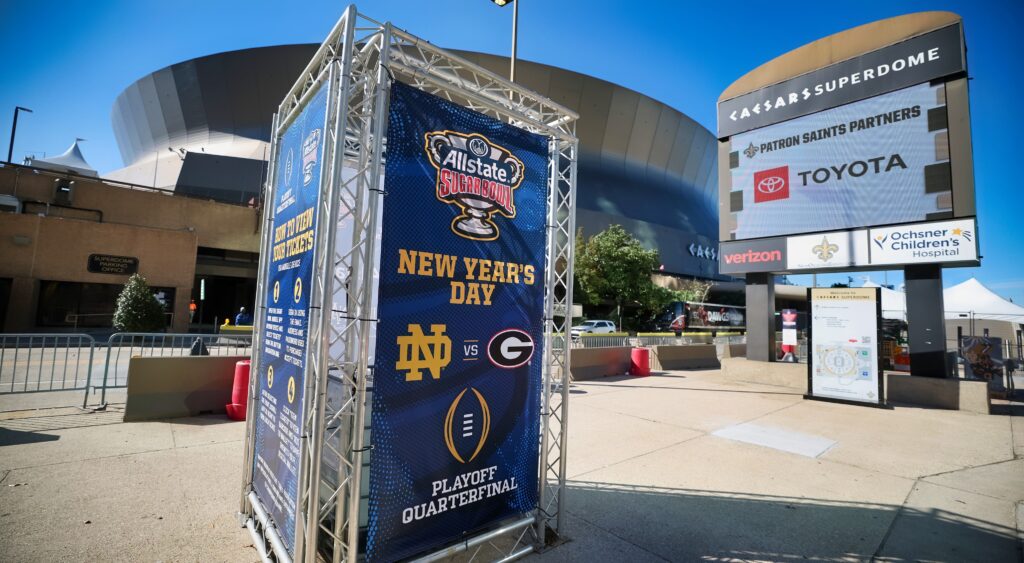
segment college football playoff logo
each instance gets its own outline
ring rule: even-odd
[[[523,163],[508,150],[492,143],[481,134],[466,134],[445,130],[425,133],[425,150],[432,165],[437,169],[436,198],[445,203],[458,205],[462,213],[452,220],[451,229],[457,236],[478,241],[492,241],[499,237],[499,228],[491,219],[495,213],[511,219],[515,217],[514,191],[523,180],[525,168]]]
[[[491,423],[489,406],[481,393],[473,387],[469,387],[462,390],[451,403],[444,420],[444,438],[446,447],[455,460],[464,464],[474,460],[485,445],[489,432]],[[468,390],[472,392],[471,398],[463,400]]]

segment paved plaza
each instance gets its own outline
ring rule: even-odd
[[[990,416],[901,406],[888,410],[807,401],[785,388],[721,381],[718,370],[666,372],[647,378],[607,378],[573,385],[569,429],[569,541],[533,559],[548,561],[779,561],[803,560],[960,561],[1021,561],[1024,500],[1024,404],[1003,404]],[[0,412],[0,561],[256,561],[249,535],[236,524],[245,425],[214,416],[145,423],[121,423],[117,404],[104,412],[86,413],[74,408]]]

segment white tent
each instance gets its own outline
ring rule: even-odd
[[[888,288],[867,279],[861,287],[881,287],[882,303],[882,314],[883,318],[906,321],[906,305],[905,294]]]
[[[974,278],[972,278],[955,286],[945,289],[943,293],[945,316],[946,320],[962,320],[966,319],[1003,321],[1014,323],[1024,323],[1024,307],[1004,299],[990,290]],[[906,301],[905,294],[882,287],[882,306],[884,318],[906,320]],[[869,279],[864,282],[863,287],[881,287]]]
[[[1014,323],[1024,323],[1024,308],[997,295],[974,278],[944,290],[944,306],[946,319],[960,319],[969,318],[986,320],[1003,321]]]
[[[76,139],[74,143],[62,154],[51,158],[37,158],[31,157],[26,159],[25,164],[29,166],[61,172],[69,172],[85,176],[97,177],[99,173],[86,162],[82,153],[79,147],[79,142],[84,139]]]

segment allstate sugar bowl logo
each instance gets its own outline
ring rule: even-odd
[[[425,133],[425,150],[432,165],[437,169],[436,196],[442,202],[460,206],[461,214],[453,219],[450,227],[454,233],[465,238],[478,241],[495,241],[501,233],[491,217],[496,213],[510,219],[515,217],[514,191],[523,180],[525,168],[523,163],[508,150],[492,143],[481,134],[465,134],[446,130]]]
[[[302,147],[302,162],[303,184],[305,186],[309,184],[313,178],[313,171],[318,161],[321,138],[321,129],[318,128],[311,131],[303,142]]]

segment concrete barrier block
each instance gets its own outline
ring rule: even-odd
[[[721,366],[716,351],[716,346],[712,344],[701,344],[697,345],[665,346],[657,346],[652,348],[652,369],[672,370],[693,369],[716,369]]]
[[[944,378],[921,377],[902,374],[887,374],[887,401],[896,402],[983,414],[989,414],[991,405],[987,382]]]
[[[185,357],[132,357],[129,363],[128,382],[124,421],[132,421],[196,416],[205,413],[224,413],[226,404],[230,402],[236,362],[250,358],[246,356],[189,356]]]
[[[631,347],[604,347],[600,348],[574,348],[571,353],[570,368],[574,380],[582,380],[595,379],[608,376],[627,374],[630,368],[630,361]]]
[[[744,358],[722,358],[721,363],[723,377],[730,380],[788,387],[802,393],[807,393],[807,364],[773,362],[764,362],[750,361]]]

